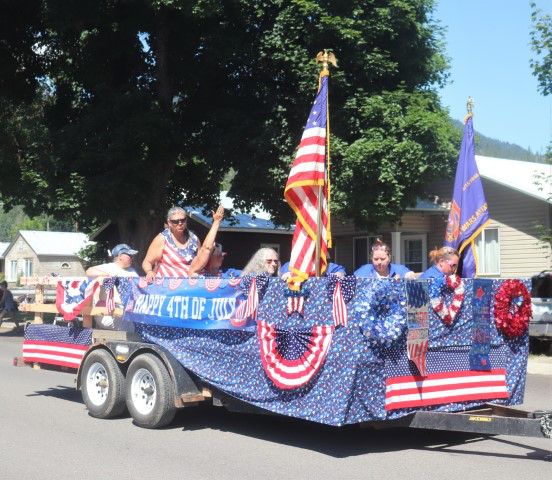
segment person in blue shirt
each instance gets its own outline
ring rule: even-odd
[[[458,267],[459,259],[459,255],[458,251],[450,247],[444,247],[432,250],[429,254],[429,257],[433,264],[433,265],[424,272],[422,274],[419,278],[423,279],[432,278],[440,278],[454,274]]]
[[[391,263],[391,250],[388,245],[383,242],[379,239],[377,239],[371,249],[371,263],[364,265],[357,269],[354,273],[355,276],[371,278],[393,278],[397,279],[401,278],[412,279],[416,279],[416,274],[409,269],[405,265]]]
[[[344,267],[338,264],[333,263],[329,262],[326,270],[324,275],[333,274],[342,277],[346,275],[346,271]],[[281,266],[280,270],[281,278],[285,280],[290,276],[289,265],[288,261]]]

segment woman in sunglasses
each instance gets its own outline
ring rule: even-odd
[[[203,269],[207,263],[216,238],[219,227],[224,215],[224,208],[220,205],[215,213],[213,211],[213,223],[202,245],[196,234],[187,229],[187,213],[182,207],[172,207],[167,213],[166,223],[167,228],[155,237],[149,248],[142,264],[146,277],[147,282],[151,283],[155,277],[186,277]]]
[[[251,258],[242,271],[242,275],[254,275],[265,274],[269,276],[278,276],[280,264],[279,255],[274,249],[265,247],[266,248],[260,248]]]
[[[433,264],[430,268],[425,271],[419,278],[439,278],[452,275],[456,272],[459,261],[459,255],[458,251],[450,247],[443,247],[441,248],[432,250],[429,254],[429,257]]]

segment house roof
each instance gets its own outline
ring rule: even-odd
[[[541,181],[542,186],[536,185],[537,175],[548,179],[552,178],[552,165],[528,162],[516,160],[504,159],[475,155],[476,161],[480,175],[484,178],[516,190],[533,197],[547,202],[552,204],[552,184],[548,181]]]
[[[81,249],[87,246],[91,243],[88,239],[87,235],[83,233],[71,232],[34,231],[33,231],[21,230],[19,233],[37,255],[66,256],[76,256]]]
[[[259,207],[255,207],[250,211],[246,212],[234,211],[232,218],[224,218],[218,231],[237,232],[254,231],[258,233],[292,234],[294,230],[294,225],[290,226],[277,226],[271,220],[270,214],[265,210]],[[191,217],[202,224],[207,227],[211,225],[212,221],[212,216],[203,214],[203,207],[193,206],[185,206]],[[233,199],[227,195],[226,191],[220,192],[220,202],[225,209],[233,209]]]
[[[3,259],[8,248],[10,244],[9,242],[0,242],[0,259]]]

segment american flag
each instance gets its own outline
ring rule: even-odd
[[[313,326],[311,330],[300,331],[281,330],[261,320],[258,324],[258,332],[262,365],[266,374],[276,386],[282,389],[294,389],[305,385],[322,367],[328,352],[334,330],[333,326]]]
[[[85,354],[92,343],[92,330],[75,327],[64,327],[53,325],[29,325],[25,331],[23,346],[23,358],[24,362],[32,362],[55,365],[73,368],[77,369],[80,365]]]
[[[427,364],[428,374],[423,377],[414,373],[412,367],[408,362],[407,356],[397,348],[386,360],[385,370],[386,378],[385,410],[389,410],[436,405],[467,401],[509,398],[509,394],[506,383],[506,368],[499,368],[488,371],[475,371],[469,369],[469,348],[429,351],[427,355]],[[495,365],[505,365],[505,360],[500,353],[495,353]]]
[[[336,281],[333,297],[333,302],[332,311],[335,327],[340,325],[346,327],[348,325],[347,316],[347,306],[344,298],[340,281]]]
[[[292,165],[284,193],[286,200],[297,216],[296,225],[292,242],[292,249],[289,268],[291,275],[288,283],[296,289],[300,283],[316,273],[315,257],[316,241],[318,233],[317,219],[318,215],[318,201],[322,201],[320,251],[320,274],[326,270],[328,245],[330,235],[328,225],[328,198],[326,156],[327,122],[328,73],[325,69],[320,75],[320,87],[312,108],[294,161]],[[318,198],[322,190],[322,198]]]

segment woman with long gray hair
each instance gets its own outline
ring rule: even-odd
[[[280,264],[279,255],[273,248],[263,247],[256,251],[242,271],[242,275],[253,275],[266,274],[269,276],[278,276]]]

